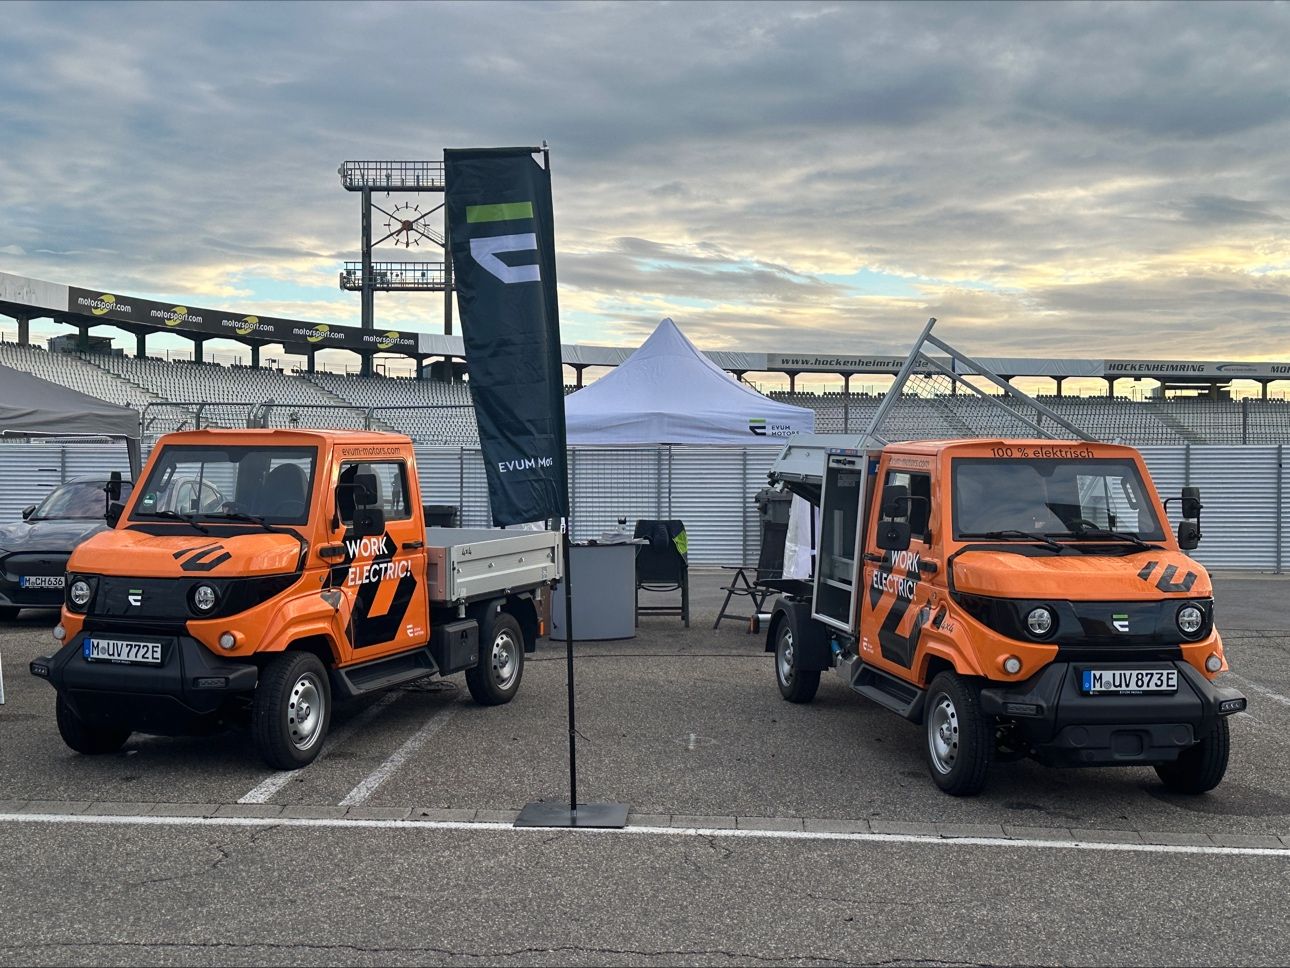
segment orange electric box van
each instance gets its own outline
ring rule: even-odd
[[[118,750],[133,731],[179,735],[246,723],[263,758],[278,769],[294,769],[316,758],[331,723],[333,699],[351,698],[432,674],[464,672],[472,696],[483,705],[509,702],[520,686],[525,653],[534,651],[541,628],[540,596],[560,574],[558,533],[426,527],[413,447],[406,436],[365,432],[248,429],[180,432],[161,438],[128,502],[109,513],[111,528],[78,545],[69,560],[56,653],[31,662],[31,672],[55,686],[57,723],[67,745],[84,754]]]
[[[1200,493],[1187,487],[1180,498],[1183,520],[1175,537],[1141,455],[1131,447],[1080,440],[974,439],[896,443],[809,435],[789,440],[770,478],[817,505],[814,573],[810,580],[785,580],[769,620],[766,650],[774,653],[778,688],[789,702],[810,702],[824,670],[836,668],[859,694],[923,727],[930,776],[947,794],[968,795],[981,791],[993,759],[1028,756],[1054,766],[1151,765],[1168,788],[1193,794],[1214,788],[1224,776],[1229,752],[1228,715],[1245,709],[1245,697],[1212,681],[1227,668],[1208,572],[1185,553],[1199,541]]]

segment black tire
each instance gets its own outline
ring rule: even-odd
[[[11,622],[16,620],[20,611],[19,607],[5,606],[0,608],[0,621]]]
[[[994,723],[981,711],[978,686],[953,671],[944,671],[934,678],[928,691],[924,718],[925,738],[924,748],[931,777],[941,790],[953,796],[974,796],[984,788],[994,748]]]
[[[789,702],[798,703],[810,703],[815,696],[820,682],[820,672],[803,670],[799,668],[796,661],[798,654],[794,646],[794,635],[791,621],[786,615],[780,622],[776,630],[774,663],[777,684],[782,697]]]
[[[328,675],[321,661],[313,654],[306,652],[286,652],[272,659],[261,673],[252,704],[252,731],[255,747],[267,764],[276,769],[293,770],[307,765],[319,755],[331,723],[331,695]]]
[[[81,720],[60,695],[56,699],[56,719],[60,735],[68,747],[79,753],[87,755],[100,755],[114,753],[120,750],[131,734],[131,730],[123,727],[89,725]]]
[[[1156,773],[1167,789],[1173,792],[1196,795],[1208,792],[1218,786],[1224,777],[1228,765],[1230,750],[1230,734],[1226,717],[1219,717],[1196,745],[1182,752],[1176,761],[1155,766]]]
[[[507,611],[490,611],[481,628],[479,657],[476,666],[466,671],[466,681],[471,695],[478,704],[488,706],[502,705],[510,702],[518,692],[523,674],[526,642],[518,620]]]

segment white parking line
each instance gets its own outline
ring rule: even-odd
[[[362,804],[410,757],[436,732],[444,726],[453,716],[458,706],[446,706],[432,715],[426,723],[375,770],[361,781],[340,802],[340,806],[353,806]]]
[[[729,838],[755,840],[795,841],[824,841],[952,847],[988,847],[1026,849],[1225,856],[1257,856],[1290,860],[1290,848],[1142,844],[1070,840],[1033,840],[992,837],[938,837],[912,834],[845,833],[686,827],[631,826],[621,829],[517,828],[508,823],[436,821],[223,817],[104,816],[73,814],[8,814],[0,814],[0,822],[135,826],[202,827],[285,827],[353,829],[385,829],[405,831],[461,831],[465,832],[558,835],[579,835]]]
[[[364,727],[382,711],[403,696],[403,692],[390,692],[385,694],[331,735],[315,760],[315,764],[324,758],[330,751],[343,744]],[[295,777],[299,776],[304,770],[287,770],[273,773],[237,801],[241,804],[265,803]]]
[[[1268,689],[1261,685],[1229,671],[1226,675],[1250,689],[1282,705],[1290,707],[1290,697],[1285,696]]]

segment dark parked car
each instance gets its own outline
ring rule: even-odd
[[[105,516],[109,502],[125,502],[133,485],[114,474],[111,480],[90,477],[75,479],[56,488],[37,506],[24,509],[22,522],[0,527],[0,620],[13,621],[21,608],[58,609],[62,605],[66,566],[72,549],[82,541],[107,527]]]

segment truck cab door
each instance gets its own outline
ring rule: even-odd
[[[423,645],[429,638],[424,528],[412,502],[415,492],[409,489],[409,468],[403,460],[347,461],[340,465],[336,490],[336,530],[346,552],[342,563],[332,567],[332,587],[339,587],[346,600],[346,630],[353,661],[361,661]],[[361,524],[365,507],[380,509],[385,523],[379,534],[364,534]],[[374,494],[362,485],[374,485]]]
[[[873,510],[866,537],[863,615],[861,619],[860,655],[863,660],[908,678],[917,652],[922,629],[931,618],[934,590],[923,567],[932,552],[932,469],[928,460],[926,469],[883,466],[880,481],[872,501]],[[877,535],[884,522],[903,521],[910,527],[910,546],[903,550],[881,550],[877,544]],[[889,485],[902,485],[908,489],[909,498],[897,514],[883,507],[882,490]]]
[[[841,631],[852,634],[856,632],[857,601],[856,592],[861,575],[859,568],[860,545],[864,532],[864,513],[875,463],[865,453],[829,454],[823,476],[815,569],[812,618]]]

